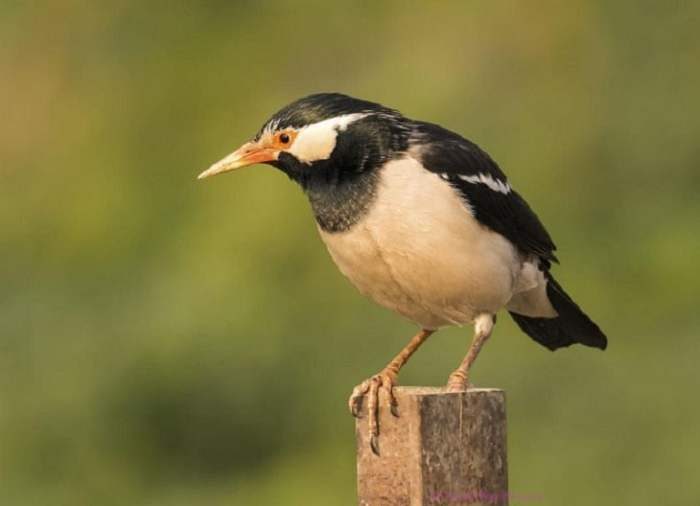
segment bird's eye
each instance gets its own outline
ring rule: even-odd
[[[275,148],[282,150],[283,149],[289,148],[292,144],[296,136],[296,131],[289,129],[282,132],[275,133],[272,142]]]

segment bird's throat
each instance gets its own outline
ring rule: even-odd
[[[305,188],[317,223],[325,232],[336,233],[347,231],[364,217],[375,199],[378,181],[378,175],[377,171],[372,170],[358,174],[353,178],[330,184],[313,185]]]

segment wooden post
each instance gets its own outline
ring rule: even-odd
[[[497,389],[471,389],[464,393],[447,393],[443,388],[415,387],[397,387],[394,391],[398,401],[399,417],[393,417],[388,408],[386,399],[380,398],[379,426],[379,457],[370,448],[367,423],[366,402],[356,425],[358,488],[358,502],[360,506],[437,506],[442,505],[455,506],[466,505],[503,506],[508,504],[506,445],[505,392]]]

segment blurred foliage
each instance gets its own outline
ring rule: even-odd
[[[142,3],[10,2],[0,5],[0,387],[0,505],[29,505],[354,504],[354,427],[344,404],[351,387],[384,365],[412,334],[412,326],[360,297],[335,269],[318,238],[304,195],[280,173],[263,166],[198,184],[195,175],[251,136],[271,113],[294,98],[317,91],[339,91],[374,100],[463,133],[492,153],[546,223],[560,248],[559,279],[611,336],[608,352],[574,348],[552,354],[526,338],[504,317],[476,368],[475,381],[508,390],[510,482],[513,493],[543,495],[548,505],[696,504],[700,409],[695,405],[700,324],[697,309],[700,198],[700,98],[700,6],[690,2],[297,2]],[[463,356],[471,330],[451,328],[432,338],[403,372],[404,384],[441,384]]]

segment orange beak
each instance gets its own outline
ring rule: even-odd
[[[252,165],[258,163],[265,163],[276,160],[279,154],[278,150],[261,145],[260,142],[248,142],[232,153],[214,164],[209,168],[200,174],[197,179],[201,179],[221,173]]]

